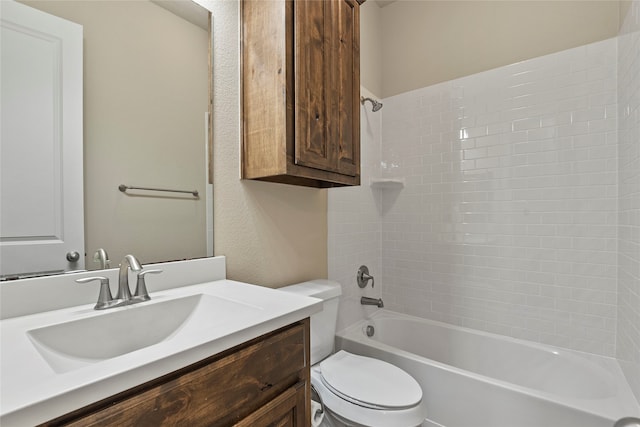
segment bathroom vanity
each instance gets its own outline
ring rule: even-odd
[[[79,285],[74,280],[93,274],[88,272],[25,280],[21,284],[6,282],[0,286],[0,306],[3,318],[0,322],[0,378],[0,423],[3,427],[30,425],[190,425],[250,426],[271,425],[307,425],[310,411],[309,360],[309,316],[322,309],[320,300],[225,279],[224,257],[156,265],[165,271],[148,282],[151,301],[99,311],[93,309],[99,284]],[[99,272],[115,281],[117,270]]]
[[[304,426],[309,417],[309,321],[306,319],[275,331],[162,377],[85,407],[43,424],[47,426],[69,425],[73,426],[118,425],[155,426],[166,425],[233,425],[254,427],[268,425]]]

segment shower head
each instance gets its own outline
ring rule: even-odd
[[[380,102],[374,99],[367,97],[361,97],[361,104],[364,105],[366,101],[370,101],[372,105],[372,111],[375,112],[379,111],[383,106],[384,105]]]

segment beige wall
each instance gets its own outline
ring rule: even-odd
[[[311,279],[327,277],[327,205],[326,190],[313,189],[280,184],[240,180],[239,163],[240,132],[239,87],[239,33],[238,2],[215,1],[210,3],[214,17],[214,83],[214,202],[214,245],[216,255],[227,255],[227,278],[274,287]]]
[[[382,96],[386,97],[411,90],[565,49],[616,36],[618,31],[619,13],[618,1],[430,1],[400,0],[382,9],[382,39],[383,75]]]
[[[205,194],[205,165],[204,156],[205,138],[204,115],[208,107],[208,32],[147,1],[47,1],[24,1],[33,7],[84,25],[84,113],[85,233],[86,267],[90,269],[98,267],[92,261],[92,254],[100,246],[107,250],[115,266],[126,253],[133,253],[143,262],[182,259],[206,255],[205,224],[205,201],[178,197],[129,197],[118,191],[118,184],[197,190]]]
[[[369,1],[360,6],[360,46],[361,86],[365,88],[376,96],[382,96],[382,38],[381,17],[382,9],[378,5],[376,1]]]

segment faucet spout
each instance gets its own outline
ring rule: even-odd
[[[135,256],[131,255],[126,255],[120,265],[119,274],[119,278],[118,291],[116,295],[115,299],[125,301],[129,301],[132,297],[129,285],[128,277],[128,273],[129,267],[133,272],[138,272],[142,270],[142,268],[139,262]]]
[[[361,304],[364,305],[373,305],[378,307],[379,308],[383,308],[384,304],[381,298],[375,299],[377,298],[363,297],[365,296],[361,297]]]

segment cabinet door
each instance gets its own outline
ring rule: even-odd
[[[294,39],[295,59],[295,164],[352,176],[359,175],[359,37],[359,9],[356,0],[302,1],[295,1],[295,32]]]
[[[303,427],[309,424],[305,421],[311,417],[306,408],[306,382],[301,382],[290,388],[274,399],[235,425],[234,427]]]
[[[330,171],[337,172],[337,157],[328,136],[328,129],[331,125],[327,89],[325,83],[330,72],[329,49],[332,26],[330,11],[335,0],[325,1],[302,0],[294,2],[295,102],[295,164]]]
[[[346,175],[353,176],[359,175],[360,153],[360,107],[359,98],[360,94],[359,63],[359,8],[355,0],[334,0],[329,2],[331,20],[333,27],[330,33],[329,50],[331,56],[326,85],[327,98],[330,102],[329,113],[329,124],[328,139],[335,146],[331,149],[336,150],[336,172]]]

